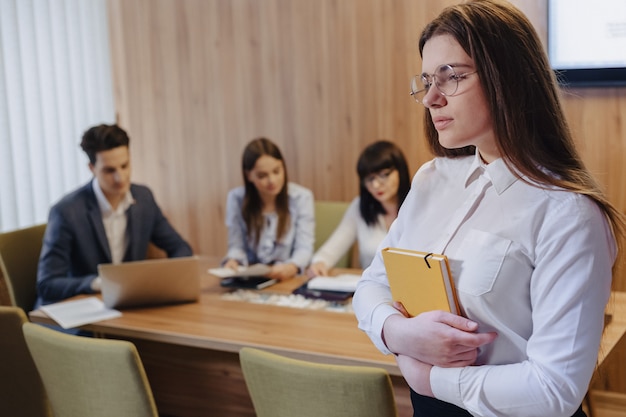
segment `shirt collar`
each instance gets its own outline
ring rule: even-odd
[[[500,195],[515,182],[520,178],[513,173],[505,163],[503,158],[500,158],[486,165],[482,160],[477,149],[473,160],[467,172],[465,179],[465,186],[467,187],[481,176],[485,176],[493,184],[495,191]]]
[[[113,212],[112,206],[111,205],[104,194],[95,176],[92,181],[92,187],[95,194],[98,205],[102,214],[107,214]],[[123,199],[118,207],[118,212],[124,212],[135,202],[129,189],[129,191],[125,195]]]

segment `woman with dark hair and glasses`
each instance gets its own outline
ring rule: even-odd
[[[310,277],[321,275],[326,276],[328,272],[354,244],[355,239],[358,243],[360,267],[364,268],[368,266],[373,258],[378,246],[387,233],[391,224],[395,219],[399,209],[410,188],[410,176],[406,160],[400,148],[388,140],[379,140],[366,147],[359,157],[356,168],[360,181],[360,196],[353,200],[334,232],[314,255],[307,273]]]
[[[423,73],[411,82],[411,95],[425,107],[426,135],[435,158],[419,168],[397,218],[381,245],[443,254],[448,257],[462,315],[433,310],[411,318],[392,298],[382,256],[378,253],[360,280],[352,303],[360,326],[383,353],[395,353],[398,366],[410,387],[415,416],[547,416],[554,417],[585,416],[581,406],[594,370],[604,323],[604,310],[610,295],[613,269],[624,233],[623,215],[611,204],[581,160],[561,108],[557,83],[537,34],[526,17],[507,1],[475,0],[447,8],[422,31],[419,44]]]
[[[304,270],[309,263],[313,252],[314,234],[314,212],[313,195],[310,190],[297,184],[288,182],[287,173],[283,157],[277,145],[265,137],[251,140],[244,150],[242,158],[242,170],[244,185],[230,191],[227,198],[226,213],[226,224],[228,228],[228,251],[223,262],[223,266],[235,269],[239,266],[259,263],[273,265],[267,277],[281,280],[293,277]]]

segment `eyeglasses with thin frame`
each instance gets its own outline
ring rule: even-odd
[[[375,173],[370,174],[365,177],[363,181],[367,187],[371,187],[374,183],[374,181],[378,181],[381,184],[385,184],[388,179],[395,169],[393,168],[387,168],[389,169],[384,169]]]
[[[459,81],[466,79],[470,75],[477,73],[477,70],[459,74],[456,72],[455,67],[449,64],[445,64],[438,67],[434,74],[423,73],[423,74],[414,76],[411,81],[411,90],[410,95],[414,98],[416,102],[423,104],[423,99],[429,90],[433,83],[442,95],[448,97],[455,95],[458,89]]]

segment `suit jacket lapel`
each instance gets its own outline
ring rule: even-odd
[[[140,217],[141,215],[140,211],[137,207],[137,202],[131,204],[127,211],[127,228],[128,246],[124,258],[126,260],[136,260],[145,258],[145,254],[137,253],[138,249],[137,245],[139,240],[137,237],[140,235],[141,221]]]
[[[112,262],[112,257],[102,219],[102,216],[98,206],[96,198],[90,183],[88,185],[88,193],[87,208],[89,221],[95,232],[97,242],[106,255],[108,262]]]

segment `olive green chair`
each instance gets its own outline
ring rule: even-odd
[[[320,364],[286,357],[251,347],[245,347],[240,350],[240,361],[246,385],[254,406],[257,417],[398,417],[390,376],[384,369],[372,367]]]
[[[0,306],[0,415],[9,417],[52,417],[44,387],[24,339],[22,327],[28,320],[22,308],[9,306]]]
[[[346,202],[332,201],[315,201],[315,240],[314,251],[318,250],[330,236],[339,224],[350,203]],[[354,247],[352,247],[338,262],[334,267],[339,268],[350,268],[352,261],[352,254]]]
[[[158,417],[155,401],[140,358],[135,346],[127,341],[91,338],[64,333],[33,323],[24,323],[23,328],[24,337],[45,387],[55,417],[109,417],[113,416]]]
[[[0,270],[8,296],[10,305],[20,307],[27,313],[32,310],[37,298],[36,284],[38,263],[43,241],[46,224],[42,224],[8,232],[0,233]]]

